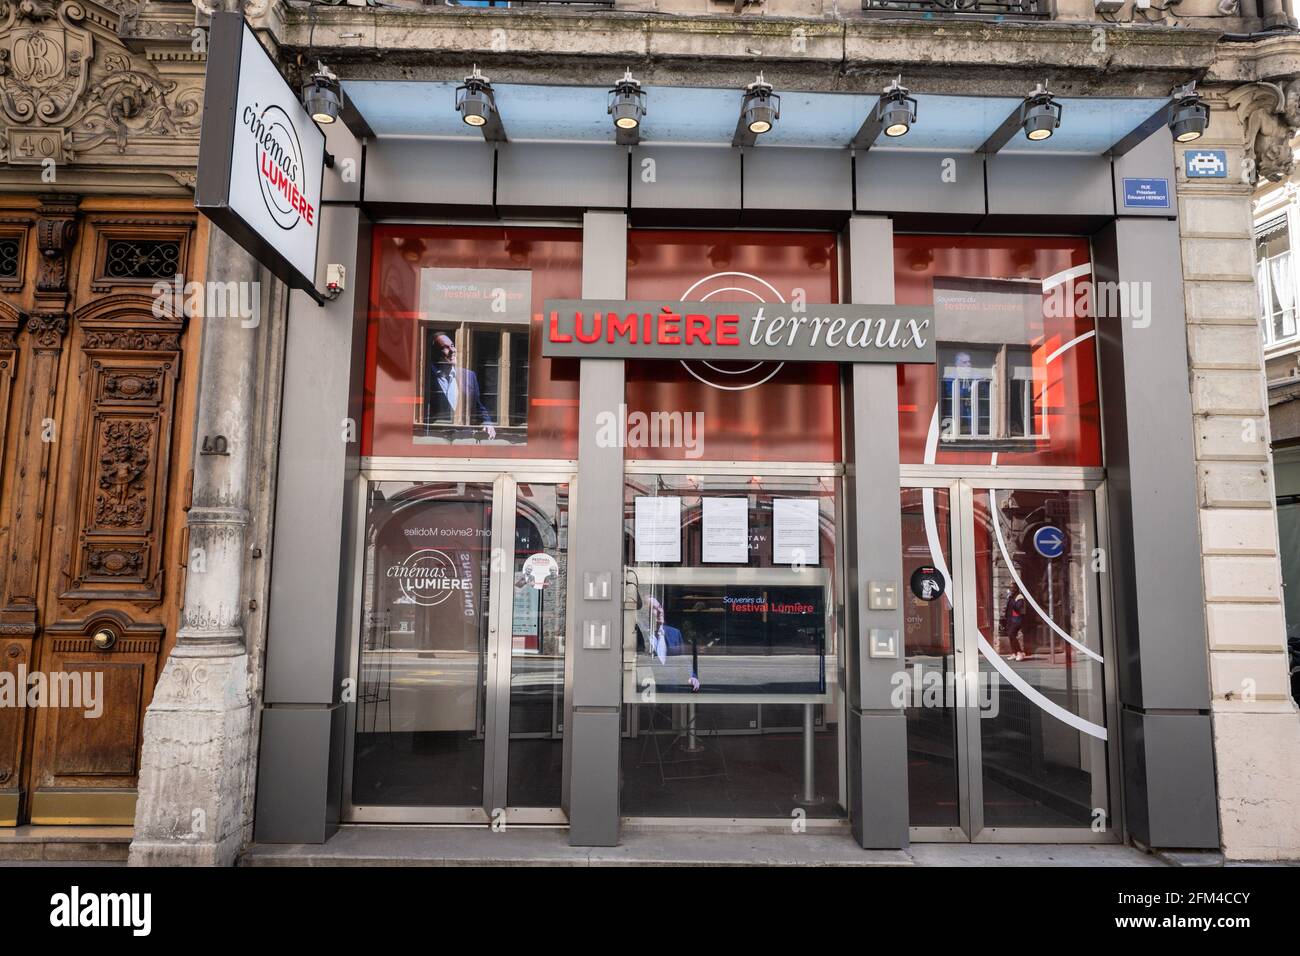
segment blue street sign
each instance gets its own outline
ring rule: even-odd
[[[1060,529],[1052,526],[1042,526],[1035,531],[1032,539],[1035,550],[1043,557],[1051,559],[1059,557],[1064,553],[1066,546],[1066,537]]]
[[[1161,178],[1124,178],[1122,183],[1123,187],[1123,206],[1128,207],[1155,208],[1170,208],[1168,180]]]
[[[1225,150],[1201,149],[1189,149],[1184,152],[1185,174],[1188,178],[1227,178],[1227,154]]]

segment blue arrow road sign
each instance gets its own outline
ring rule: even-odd
[[[1034,532],[1032,541],[1036,551],[1042,556],[1050,559],[1059,557],[1064,553],[1066,541],[1064,533],[1058,528],[1051,526],[1042,526]]]

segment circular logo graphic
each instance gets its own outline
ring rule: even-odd
[[[786,302],[774,286],[757,276],[745,272],[727,271],[712,274],[697,281],[682,295],[680,301],[729,301]],[[761,385],[776,375],[783,366],[784,362],[681,360],[681,364],[694,378],[714,388],[730,391],[742,391]]]
[[[910,589],[917,598],[927,602],[936,600],[943,594],[945,587],[944,578],[935,566],[924,565],[917,568],[913,573],[910,580]]]
[[[306,203],[306,177],[300,140],[291,119],[285,110],[273,104],[258,113],[254,103],[253,115],[248,124],[253,135],[257,178],[265,206],[273,221],[282,229],[289,230],[294,228],[302,218],[301,211]]]
[[[424,549],[411,554],[399,564],[389,568],[388,576],[397,579],[398,585],[405,600],[425,607],[435,606],[442,603],[455,592],[465,592],[469,587],[469,581],[460,576],[453,560],[444,552],[433,549]]]

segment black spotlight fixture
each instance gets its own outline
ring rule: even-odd
[[[302,89],[302,100],[304,107],[315,122],[324,125],[332,124],[338,119],[342,106],[342,94],[338,78],[319,61],[316,70]]]
[[[1021,126],[1028,140],[1038,142],[1050,138],[1061,123],[1062,107],[1047,89],[1045,80],[1026,98],[1021,108]]]
[[[1191,82],[1173,91],[1169,114],[1168,124],[1175,141],[1179,143],[1187,143],[1199,139],[1203,134],[1208,124],[1209,116],[1209,107],[1195,90],[1195,83]]]
[[[471,75],[466,77],[463,85],[456,89],[456,108],[465,124],[481,130],[485,139],[491,141],[505,141],[505,134],[496,107],[493,90],[488,78],[474,65]]]
[[[1194,81],[1173,89],[1170,99],[1162,104],[1148,117],[1120,139],[1105,154],[1112,158],[1127,154],[1164,126],[1168,127],[1174,140],[1178,143],[1189,143],[1200,138],[1208,126],[1209,106],[1196,91]]]
[[[755,81],[747,86],[742,102],[740,117],[733,140],[732,146],[754,146],[758,136],[770,131],[780,116],[780,97],[774,94],[772,85],[766,82],[761,71]]]
[[[1048,81],[1044,80],[1017,106],[976,152],[983,154],[995,154],[1008,144],[1018,131],[1023,131],[1026,138],[1033,142],[1040,142],[1050,138],[1060,125],[1063,108],[1048,89]]]
[[[616,140],[619,145],[636,145],[639,141],[639,132],[642,118],[646,115],[646,94],[642,91],[641,86],[628,69],[623,76],[608,93],[607,113],[612,116],[616,132]]]
[[[910,96],[910,91],[901,85],[901,75],[885,89],[850,145],[853,149],[869,150],[882,133],[889,138],[901,137],[907,133],[917,118],[917,101]]]

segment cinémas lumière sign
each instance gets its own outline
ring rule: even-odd
[[[543,315],[543,356],[554,357],[812,361],[855,363],[934,363],[934,307],[886,305],[808,304],[797,310],[784,303],[756,303],[590,300],[546,300]]]
[[[240,13],[213,13],[211,22],[195,206],[283,281],[316,297],[315,276],[325,149],[324,136],[301,105],[295,92],[284,80]]]

